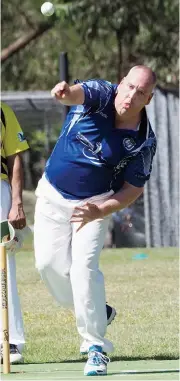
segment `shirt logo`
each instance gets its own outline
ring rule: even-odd
[[[25,136],[24,136],[23,132],[19,132],[17,135],[20,142],[22,142],[26,140]]]
[[[105,114],[101,111],[98,113],[103,117],[107,119],[108,115],[107,117],[107,114]]]
[[[135,147],[136,143],[133,138],[126,138],[123,140],[123,144],[126,150],[127,149],[129,151],[133,148]]]
[[[102,156],[102,143],[100,142],[95,143],[91,143],[84,135],[79,132],[78,132],[76,136],[76,137],[84,146],[83,150],[82,151],[83,155],[88,159],[94,164],[101,166],[104,162],[104,160]]]

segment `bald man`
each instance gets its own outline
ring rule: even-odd
[[[37,199],[34,228],[36,265],[47,287],[59,304],[75,309],[77,329],[88,350],[88,358],[84,371],[86,376],[107,374],[107,364],[109,360],[102,352],[112,352],[113,344],[105,338],[107,324],[105,289],[103,275],[99,268],[99,259],[108,227],[109,216],[113,213],[126,207],[132,203],[142,194],[145,182],[149,179],[156,147],[156,139],[147,117],[145,107],[150,102],[156,82],[156,77],[152,70],[145,66],[136,66],[124,77],[119,85],[115,85],[103,80],[90,80],[82,82],[76,81],[76,85],[70,86],[65,82],[58,83],[52,90],[52,94],[63,104],[72,106],[61,131],[60,136],[46,165],[45,172],[38,185],[36,193]]]

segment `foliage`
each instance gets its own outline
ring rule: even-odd
[[[150,66],[156,71],[159,85],[167,86],[167,81],[172,86],[177,87],[178,77],[178,4],[177,0],[138,0],[125,0],[90,0],[62,1],[54,0],[57,12],[51,17],[44,17],[40,11],[42,0],[11,0],[2,2],[2,52],[6,51],[6,58],[2,63],[2,69],[1,86],[3,91],[18,90],[50,90],[59,80],[59,55],[61,51],[67,51],[69,59],[70,82],[77,78],[84,79],[99,77],[107,79],[113,82],[117,81],[135,64],[146,64]],[[50,144],[47,148],[47,140],[44,132],[31,130],[25,131],[31,146],[30,158],[31,166],[30,171],[35,185],[44,167],[45,161],[55,142],[58,134],[55,126],[53,125]],[[21,44],[23,39],[25,45]]]
[[[177,85],[178,71],[178,0],[139,0],[135,2],[131,0],[124,1],[120,0],[102,0],[61,1],[53,0],[56,7],[56,16],[45,18],[40,12],[41,0],[12,0],[2,4],[2,48],[4,49],[15,40],[36,28],[39,23],[48,22],[51,28],[8,59],[2,65],[2,90],[49,89],[59,80],[59,65],[58,60],[60,51],[68,51],[70,66],[70,79],[76,78],[103,77],[115,82],[135,64],[142,63],[147,64],[156,70],[160,85],[166,85],[167,80]]]
[[[30,154],[30,162],[29,166],[25,165],[24,164],[25,178],[27,177],[27,170],[29,173],[29,178],[31,178],[31,184],[26,184],[25,180],[25,188],[35,189],[39,180],[42,175],[47,160],[57,140],[57,137],[61,128],[61,124],[59,125],[52,125],[51,132],[48,139],[44,128],[43,130],[37,129],[23,129],[30,147],[29,156]]]
[[[109,54],[112,52],[112,45],[116,50],[116,58],[114,62],[117,62],[116,71],[117,69],[118,79],[122,77],[133,64],[143,63],[148,65],[158,72],[159,82],[165,83],[168,75],[172,75],[172,79],[177,83],[178,73],[178,4],[177,0],[151,0],[147,2],[146,0],[138,0],[135,2],[131,0],[125,2],[121,0],[117,0],[113,2],[110,0],[101,0],[97,3],[95,0],[85,1],[79,2],[78,1],[69,3],[69,13],[66,19],[71,21],[78,33],[83,35],[85,40],[93,42],[98,39],[103,45],[110,35],[114,35],[116,38],[111,46],[111,50],[107,48],[107,63]]]

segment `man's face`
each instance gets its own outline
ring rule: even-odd
[[[115,107],[118,115],[123,117],[123,119],[130,118],[137,114],[141,111],[143,107],[149,103],[152,97],[152,91],[154,86],[151,81],[150,75],[142,70],[131,70],[128,74],[121,82],[118,87],[118,92],[115,99]]]

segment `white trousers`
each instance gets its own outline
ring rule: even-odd
[[[16,273],[16,264],[15,255],[9,254],[7,252],[7,265],[8,287],[8,301],[9,323],[9,337],[10,343],[18,345],[18,348],[21,352],[25,342],[22,316],[20,303],[17,286]],[[1,180],[0,184],[1,186],[1,204],[0,215],[1,221],[7,219],[11,206],[11,189],[9,184],[7,181]],[[0,314],[0,341],[2,344],[2,314]]]
[[[85,200],[78,201],[64,199],[51,185],[44,176],[39,182],[36,192],[37,200],[35,211],[34,240],[35,250],[36,266],[40,273],[42,278],[50,292],[59,304],[66,307],[74,308],[75,312],[77,328],[79,333],[83,340],[87,340],[92,344],[102,346],[105,352],[109,352],[113,351],[113,346],[111,342],[104,338],[107,326],[106,303],[104,280],[103,274],[99,269],[99,259],[108,227],[109,219],[97,220],[87,224],[77,233],[77,223],[71,223],[70,219],[75,206],[83,204]],[[110,197],[110,193],[88,199],[88,202],[92,202],[97,204]]]

